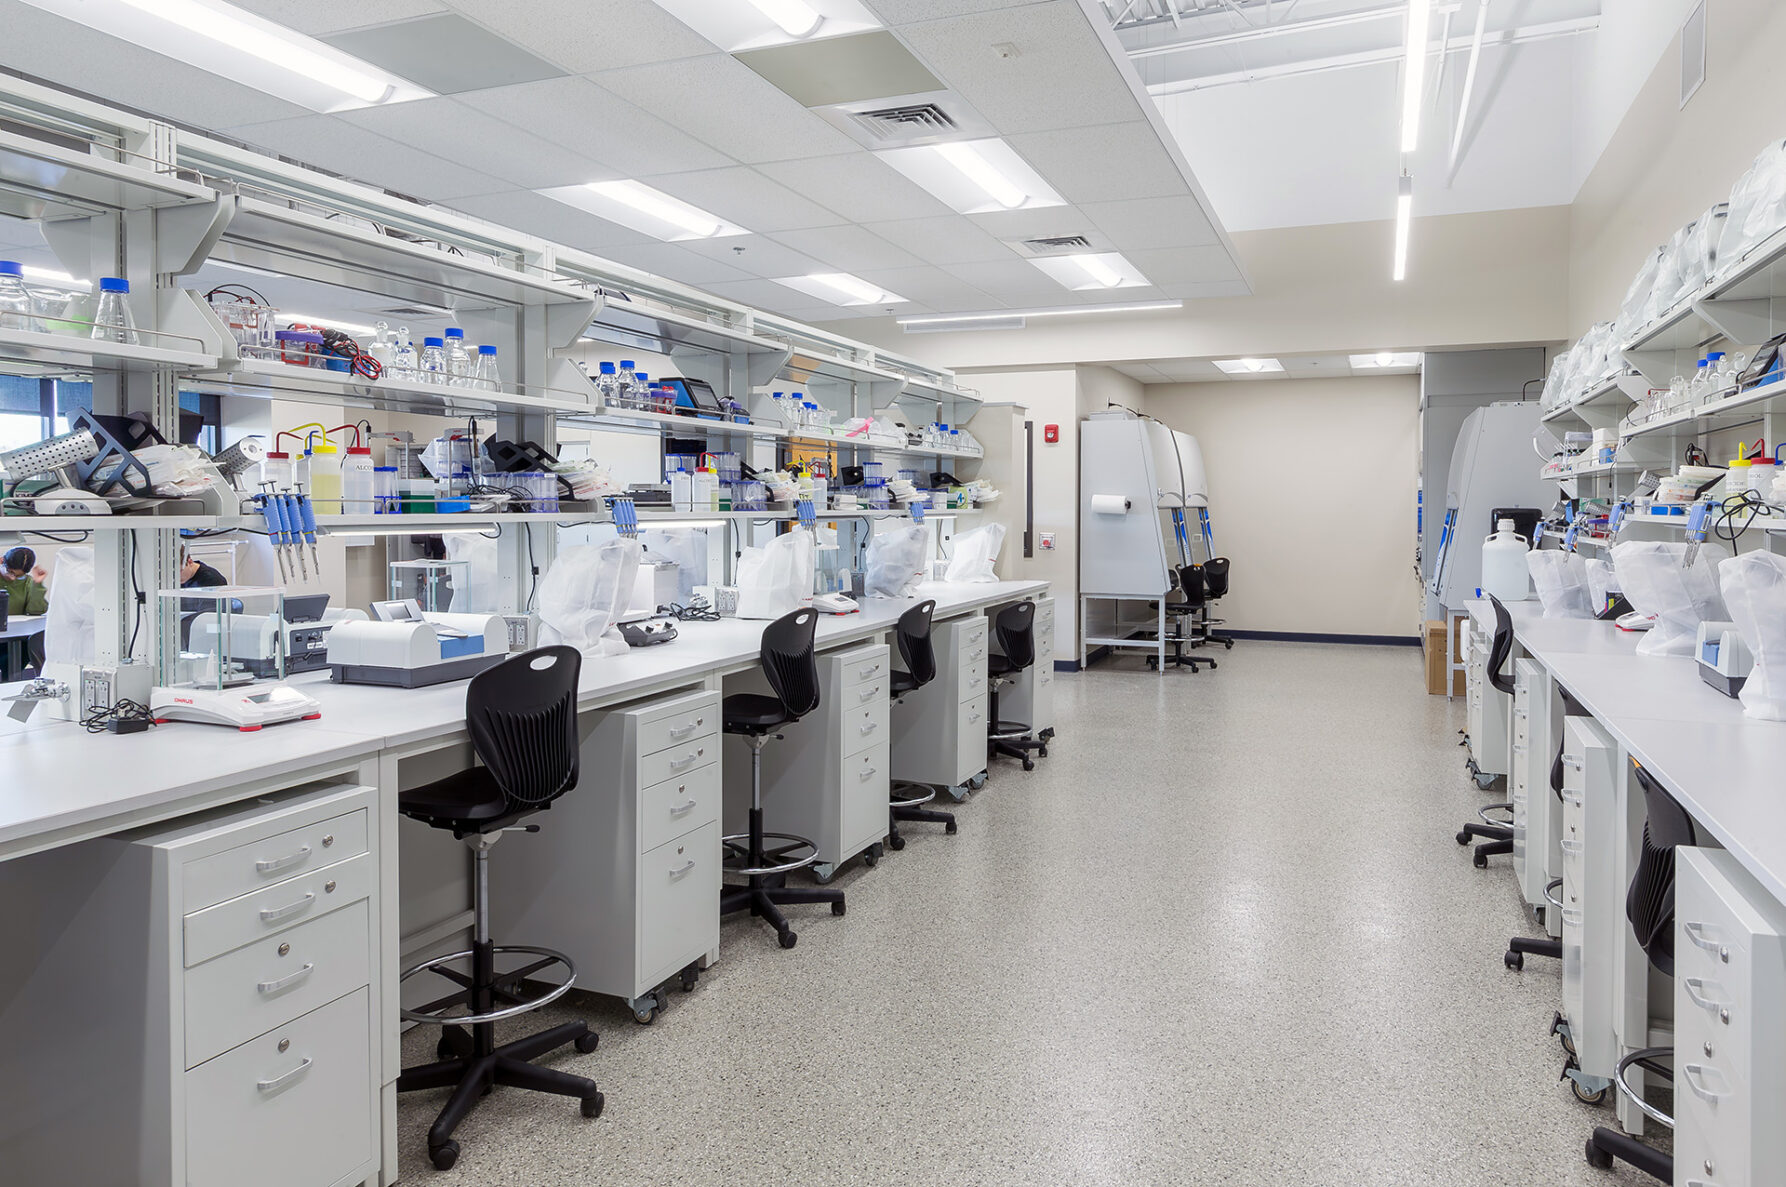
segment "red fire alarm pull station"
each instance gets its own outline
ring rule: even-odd
[[[1058,424],[1049,424],[1044,426],[1044,439],[1046,443],[1053,444],[1059,443],[1060,437],[1060,428]]]

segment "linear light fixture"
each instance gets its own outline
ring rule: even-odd
[[[1354,369],[1369,369],[1400,368],[1418,366],[1421,361],[1421,354],[1417,352],[1397,352],[1382,351],[1371,354],[1352,354],[1348,356],[1350,367]]]
[[[995,137],[893,148],[875,152],[880,159],[960,213],[979,214],[1064,205],[1064,199],[1004,140]]]
[[[331,317],[321,317],[297,313],[286,313],[281,311],[279,315],[291,323],[322,326],[345,333],[371,335],[377,332],[374,327],[342,321]]]
[[[831,303],[846,306],[880,305],[902,303],[906,300],[854,275],[839,272],[811,274],[797,277],[775,278],[778,283]]]
[[[823,16],[801,0],[750,0],[751,4],[783,30],[788,36],[798,39],[804,39],[813,35],[824,21]]]
[[[333,112],[433,96],[432,92],[322,42],[218,0],[24,0],[38,8],[155,52],[320,112]]]
[[[1398,282],[1405,280],[1411,220],[1412,188],[1411,177],[1403,173],[1399,182],[1396,212],[1393,279]]]
[[[1284,372],[1285,368],[1277,358],[1246,357],[1236,359],[1212,360],[1217,368],[1227,374],[1258,374]]]
[[[27,278],[53,287],[70,289],[80,291],[89,290],[92,286],[89,280],[77,278],[64,271],[26,264],[22,268],[23,275]]]
[[[895,319],[900,326],[920,326],[984,321],[993,322],[1024,318],[1143,312],[1180,309],[1184,305],[1180,299],[1116,305],[1093,305],[946,315],[915,316]]]
[[[934,146],[934,151],[1006,210],[1023,206],[1030,196],[1025,190],[990,164],[970,142],[945,142]]]
[[[1406,32],[1401,129],[1401,152],[1405,154],[1415,152],[1418,145],[1419,125],[1423,103],[1427,54],[1430,29],[1430,0],[1409,0]]]
[[[667,0],[655,0],[657,5],[728,54],[817,41],[882,29],[884,24],[859,0]]]
[[[618,180],[552,188],[538,191],[543,195],[661,240],[676,242],[749,234],[747,230],[695,206],[635,180]]]
[[[1085,254],[1067,257],[1095,281],[1107,287],[1116,287],[1122,283],[1123,277],[1106,261],[1097,255]]]
[[[1082,292],[1093,292],[1119,288],[1146,287],[1151,283],[1132,263],[1118,252],[1099,252],[1030,257],[1029,262],[1065,288]]]

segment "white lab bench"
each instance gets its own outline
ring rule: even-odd
[[[374,789],[367,855],[372,874],[363,902],[377,942],[361,992],[370,996],[374,1029],[372,1133],[377,1143],[376,1172],[341,1181],[387,1183],[396,1180],[395,1082],[401,1067],[397,972],[414,953],[451,944],[470,923],[470,875],[463,847],[397,817],[398,793],[469,762],[462,681],[415,690],[333,685],[319,672],[292,679],[322,704],[322,718],[245,733],[179,722],[128,737],[92,736],[77,724],[49,720],[42,708],[24,726],[0,718],[0,751],[12,776],[0,794],[0,872],[6,859],[39,855],[14,872],[49,869],[57,859],[88,860],[88,842],[167,821],[177,833],[185,818],[242,803],[244,829],[290,789],[328,782]],[[584,661],[578,706],[586,715],[678,696],[721,693],[725,677],[757,668],[762,622],[683,623],[679,640],[669,645]],[[716,956],[718,892],[704,873],[698,898],[684,880],[681,897],[652,899],[642,881],[656,869],[641,861],[634,871],[635,902],[601,902],[606,890],[591,884],[592,909],[633,910],[634,989],[700,946]],[[884,647],[899,616],[922,599],[935,599],[939,629],[960,621],[983,633],[985,607],[1046,594],[1045,581],[927,585],[911,599],[868,599],[856,615],[821,618],[816,635],[821,655],[852,647]],[[668,782],[645,769],[647,750],[630,776],[585,754],[579,792],[585,801],[635,794],[634,836],[613,838],[639,859],[718,832],[718,820],[693,822],[680,834],[648,820],[650,805]],[[231,1074],[265,1079],[279,1042],[303,1037],[274,1028],[193,1068],[167,1066],[168,1077],[195,1075],[243,1052]],[[542,833],[512,838],[512,861],[541,860],[576,800],[570,798],[541,822]],[[260,1151],[311,1139],[317,1122],[275,1122],[251,1132]],[[13,1058],[6,1045],[34,1032],[20,999],[0,1019],[0,1065]],[[59,942],[55,934],[32,933],[6,949],[17,967],[34,968],[35,955]],[[349,993],[330,1002],[317,1042],[338,1051]],[[232,1180],[335,1187],[317,1168],[285,1178],[243,1173]],[[108,1001],[145,999],[148,989],[114,981],[107,986]],[[108,1141],[133,1130],[126,1120],[94,1107],[85,1121],[104,1114]],[[137,1119],[137,1132],[150,1144],[168,1138],[160,1121]],[[0,1166],[11,1157],[12,1131],[0,1125]],[[200,1135],[200,1149],[223,1149],[230,1134]],[[886,824],[886,788],[878,787],[874,827]],[[175,900],[146,898],[168,919]],[[34,1089],[27,1080],[7,1078],[14,1094]],[[117,971],[96,955],[96,968]]]

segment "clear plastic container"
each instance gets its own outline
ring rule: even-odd
[[[616,382],[616,401],[620,407],[630,409],[637,407],[636,400],[639,378],[635,370],[634,361],[622,360],[619,364]]]
[[[341,469],[342,513],[359,515],[374,514],[376,509],[374,471],[370,448],[358,446],[348,448]]]
[[[308,488],[315,510],[320,513],[340,513],[342,505],[342,456],[338,447],[325,438],[319,438],[310,450],[308,465]]]
[[[390,337],[388,323],[379,320],[375,325],[375,338],[365,346],[366,354],[381,365],[381,375],[390,376],[395,370],[394,345]]]
[[[287,491],[293,489],[295,473],[291,456],[288,452],[278,451],[269,451],[265,455],[261,468],[260,483],[270,485],[274,491]]]
[[[608,406],[615,406],[618,394],[618,376],[614,363],[604,361],[599,364],[599,372],[594,382],[604,404]]]
[[[119,278],[101,278],[99,282],[99,296],[94,315],[91,338],[129,345],[137,345],[139,340],[128,299],[130,288],[127,280]]]
[[[445,349],[447,382],[458,384],[468,384],[473,376],[474,364],[471,354],[466,348],[463,329],[449,326],[445,331],[443,344]]]
[[[398,468],[394,466],[380,466],[373,469],[373,486],[374,512],[380,514],[397,513],[402,510],[398,498]]]
[[[441,384],[450,382],[446,349],[442,338],[429,336],[424,338],[424,344],[419,356],[417,379],[422,382]]]
[[[312,332],[287,329],[276,331],[274,338],[278,361],[291,365],[313,367],[322,367],[321,354],[324,342],[322,335]]]
[[[1530,594],[1530,580],[1527,555],[1530,549],[1529,541],[1515,532],[1514,520],[1504,518],[1498,522],[1498,531],[1487,538],[1482,548],[1482,589],[1485,594],[1496,596],[1504,602],[1525,600]]]
[[[34,315],[36,311],[36,296],[23,282],[22,266],[17,262],[0,260],[0,328],[34,331],[42,328]]]
[[[472,376],[472,386],[480,390],[491,391],[498,390],[501,384],[497,360],[497,348],[492,345],[478,345],[476,359]]]
[[[419,366],[419,357],[407,326],[398,328],[392,344],[392,366],[396,378],[407,380],[415,380]]]

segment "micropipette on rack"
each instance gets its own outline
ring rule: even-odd
[[[312,501],[308,494],[298,494],[296,498],[301,516],[301,525],[305,541],[308,545],[312,564],[319,579],[321,574],[320,561],[316,549],[316,521]]]
[[[276,495],[268,491],[253,496],[253,501],[261,513],[267,529],[267,537],[272,548],[279,568],[282,583],[290,580],[289,569],[284,542],[285,531],[280,503]]]
[[[302,580],[307,582],[309,578],[308,566],[305,560],[300,537],[301,523],[301,515],[298,504],[300,496],[294,492],[282,492],[279,497],[282,504],[282,514],[285,522],[286,538],[297,561],[298,569]]]

